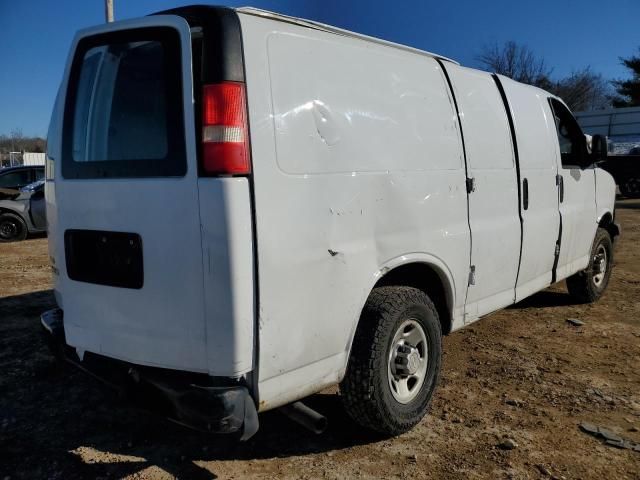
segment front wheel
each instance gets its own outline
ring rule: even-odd
[[[24,240],[27,235],[27,227],[24,221],[18,215],[11,213],[0,214],[0,242],[8,242]]]
[[[340,385],[341,398],[350,417],[365,428],[389,435],[398,435],[414,427],[426,414],[439,378],[441,363],[441,328],[437,311],[433,303],[425,293],[415,288],[398,286],[374,288],[366,303],[356,333],[345,377]]]
[[[589,263],[586,269],[571,276],[566,281],[569,293],[578,301],[582,303],[591,303],[597,301],[603,294],[608,284],[610,277],[613,264],[613,246],[611,238],[608,232],[604,229],[598,227],[593,244]]]

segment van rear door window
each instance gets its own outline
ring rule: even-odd
[[[182,97],[180,45],[178,32],[169,28],[147,28],[94,36],[82,40],[76,51],[69,83],[65,113],[62,173],[65,178],[103,178],[181,176],[186,173],[186,167]]]

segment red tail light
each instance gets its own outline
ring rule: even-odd
[[[202,167],[205,172],[211,174],[247,174],[251,172],[250,162],[245,87],[243,83],[233,82],[224,82],[204,86],[202,99],[203,109],[202,134]]]

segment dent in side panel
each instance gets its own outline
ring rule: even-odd
[[[278,166],[286,173],[301,174],[401,171],[456,170],[462,166],[457,126],[452,113],[443,119],[439,114],[450,110],[450,99],[442,88],[443,82],[437,61],[382,48],[372,48],[364,42],[346,42],[343,38],[322,34],[316,37],[279,32],[270,34],[267,40]]]

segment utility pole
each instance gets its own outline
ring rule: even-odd
[[[105,18],[107,23],[113,22],[114,21],[113,10],[113,0],[105,0]]]

